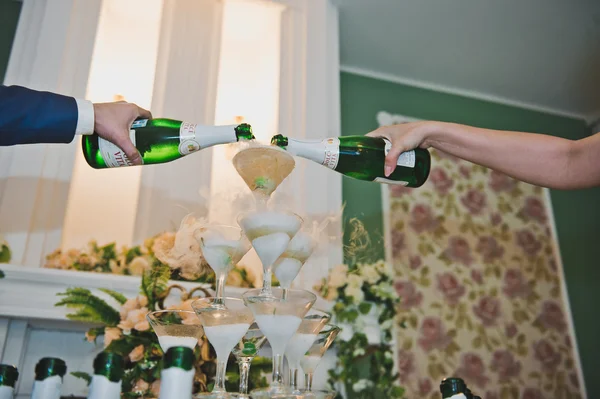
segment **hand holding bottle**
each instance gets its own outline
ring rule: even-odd
[[[142,159],[140,154],[130,138],[130,128],[133,122],[139,117],[148,119],[152,118],[150,111],[144,109],[134,104],[121,101],[110,103],[100,103],[94,104],[94,132],[104,139],[116,145],[123,150],[130,162],[135,165],[142,165]]]

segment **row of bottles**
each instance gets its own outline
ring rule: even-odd
[[[318,163],[347,176],[361,180],[412,187],[419,187],[427,180],[430,169],[430,155],[427,150],[419,148],[401,154],[394,172],[388,178],[384,174],[384,160],[391,147],[391,143],[385,139],[365,136],[346,136],[313,141],[301,141],[279,135],[275,135],[270,144],[280,147],[292,154]],[[148,120],[136,120],[130,128],[130,138],[140,153],[144,164],[156,164],[170,162],[211,146],[255,139],[250,125],[246,124],[227,126],[205,126],[168,119],[157,118]],[[98,169],[128,166],[132,164],[120,148],[94,134],[82,138],[83,153],[88,165]]]
[[[191,399],[194,376],[194,354],[192,349],[185,347],[171,347],[163,357],[164,365],[161,375],[161,385],[159,399]],[[96,356],[93,364],[94,372],[89,388],[88,399],[121,399],[121,384],[124,373],[124,360],[120,355],[109,352],[102,352]],[[35,367],[35,379],[32,390],[31,399],[59,399],[61,395],[62,382],[67,370],[65,362],[58,358],[42,358]],[[16,367],[11,365],[0,364],[0,399],[13,399],[19,373]]]

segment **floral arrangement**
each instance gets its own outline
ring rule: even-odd
[[[180,303],[168,307],[168,309],[192,310],[191,305],[195,293],[210,295],[205,289],[198,287],[188,293],[178,285],[167,285],[173,270],[165,265],[154,263],[152,267],[142,273],[140,294],[135,298],[128,299],[120,293],[106,289],[100,290],[113,298],[119,305],[118,309],[111,306],[104,300],[87,289],[79,288],[71,288],[59,295],[63,298],[54,306],[65,306],[77,310],[67,316],[69,319],[102,325],[88,330],[85,336],[88,341],[95,343],[100,336],[104,336],[104,346],[105,350],[117,353],[123,356],[126,362],[122,388],[124,398],[157,398],[160,386],[161,361],[163,354],[156,336],[145,317],[148,312],[163,309],[165,300],[174,289],[182,290]],[[204,335],[195,350],[196,359],[195,366],[196,370],[194,392],[210,391],[213,384],[212,380],[216,372],[216,355]],[[267,359],[256,357],[250,372],[249,388],[266,386],[264,375],[270,368],[271,362]],[[230,361],[231,372],[228,372],[228,389],[236,390],[238,383],[237,365]],[[91,376],[81,372],[73,372],[74,376],[91,381]]]
[[[336,369],[330,371],[329,383],[333,386],[343,386],[348,398],[401,399],[405,390],[399,385],[398,375],[391,372],[394,368],[393,330],[397,324],[397,308],[400,303],[394,287],[394,272],[389,264],[381,260],[373,262],[359,262],[355,256],[345,256],[351,260],[350,265],[336,265],[327,277],[314,287],[321,296],[330,301],[334,301],[333,312],[334,321],[342,330],[335,343],[338,357]],[[360,249],[369,247],[368,240],[359,245],[354,240],[352,253],[359,253]],[[362,228],[355,225],[355,230]],[[367,233],[362,231],[363,238]]]
[[[11,252],[8,244],[2,235],[0,235],[0,263],[9,263],[11,259]]]

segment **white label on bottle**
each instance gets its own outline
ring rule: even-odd
[[[89,388],[89,394],[87,399],[120,399],[121,395],[121,382],[114,382],[110,381],[107,377],[100,375],[95,375],[92,377],[92,381]]]
[[[449,399],[466,399],[466,397],[463,393],[459,393],[459,394],[454,395],[448,398]]]
[[[99,149],[102,157],[106,165],[111,168],[116,167],[127,166],[131,166],[133,165],[123,151],[116,145],[100,137],[99,136],[98,141]],[[135,129],[130,130],[130,138],[134,146],[136,145]]]
[[[179,153],[182,155],[187,155],[194,152],[198,151],[201,147],[199,142],[196,136],[196,132],[197,124],[193,124],[188,122],[182,122],[180,127],[179,138],[180,136]]]
[[[171,399],[175,398],[180,399],[191,399],[193,382],[195,374],[195,370],[193,368],[190,370],[185,370],[178,367],[171,367],[167,369],[163,369],[161,373],[161,383],[159,399]]]
[[[0,386],[0,399],[13,399],[14,391],[12,387],[8,386]]]
[[[408,182],[404,181],[398,181],[389,179],[382,177],[376,177],[373,181],[375,182],[388,184],[393,185],[397,185],[404,186],[408,185]]]
[[[131,129],[140,128],[140,127],[144,127],[147,125],[148,119],[141,119],[143,120],[138,120],[134,121],[131,127]]]
[[[52,376],[48,377],[41,381],[34,381],[33,389],[31,399],[59,399],[61,394],[62,378],[59,376]]]
[[[416,159],[415,158],[415,154],[414,149],[400,154],[397,163],[398,166],[414,168]],[[387,156],[392,146],[391,142],[385,139],[384,138],[385,144],[385,155]]]
[[[339,152],[340,140],[337,138],[329,138],[322,141],[325,147],[325,154],[324,159],[322,164],[327,167],[334,170],[337,166],[339,159]]]

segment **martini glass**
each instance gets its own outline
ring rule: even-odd
[[[229,398],[225,388],[225,377],[227,361],[232,350],[247,332],[254,319],[253,314],[241,299],[225,297],[221,298],[211,297],[201,298],[192,302],[192,306],[204,328],[204,332],[207,338],[216,351],[217,359],[217,370],[215,384],[212,392],[198,395],[203,396],[222,398]]]
[[[258,353],[266,341],[266,337],[254,322],[249,329],[232,351],[238,363],[240,375],[239,390],[238,398],[244,398],[249,399],[248,392],[248,379],[251,362]]]
[[[150,312],[146,315],[147,320],[158,338],[159,344],[165,354],[169,348],[180,346],[188,347],[193,350],[204,334],[202,326],[199,321],[194,312],[183,310],[161,310]]]
[[[289,290],[287,298],[283,299],[283,289],[274,287],[270,296],[264,296],[260,289],[249,290],[241,296],[251,310],[261,331],[266,335],[272,349],[273,369],[273,377],[269,388],[252,391],[258,393],[267,391],[271,394],[289,393],[284,385],[282,369],[285,349],[289,341],[300,325],[303,318],[310,309],[316,300],[316,296],[312,292],[301,290]]]
[[[301,394],[297,384],[298,370],[300,367],[300,362],[306,352],[310,349],[317,338],[318,334],[329,321],[331,318],[331,314],[326,312],[315,309],[311,309],[304,317],[298,329],[289,341],[286,347],[285,353],[288,363],[290,371],[290,388],[292,394]]]
[[[297,233],[300,229],[302,224],[302,218],[292,212],[276,211],[260,211],[241,214],[238,218],[238,223],[251,242],[255,250],[263,265],[263,285],[261,291],[261,295],[266,296],[271,296],[271,272],[272,266],[277,260],[286,250],[291,240]]]
[[[287,290],[290,288],[293,281],[297,276],[300,270],[312,254],[316,246],[316,242],[311,235],[303,231],[299,231],[290,241],[286,249],[272,266],[273,272],[280,283],[280,286],[285,290],[283,291],[284,299],[287,295]]]
[[[304,394],[305,396],[312,391],[312,385],[314,372],[324,354],[329,348],[341,330],[339,327],[332,324],[328,324],[318,333],[317,338],[308,350],[304,355],[300,362],[300,364],[305,374],[305,380],[304,378],[305,387]]]
[[[223,298],[223,294],[226,278],[228,274],[250,249],[250,244],[239,227],[223,225],[210,225],[196,233],[196,238],[199,242],[204,257],[206,261],[215,273],[216,279],[216,298]]]

